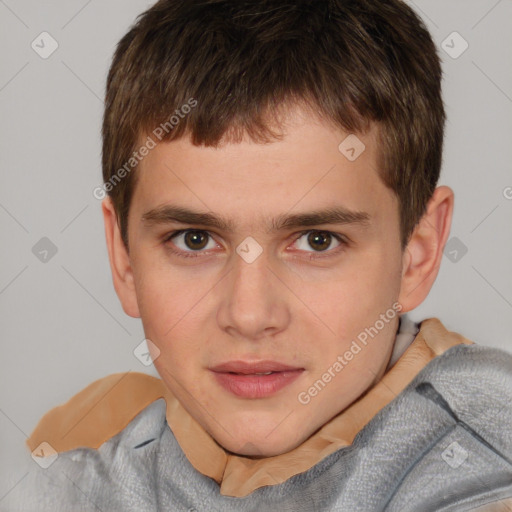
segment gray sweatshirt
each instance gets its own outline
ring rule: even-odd
[[[500,500],[512,499],[512,355],[498,349],[462,344],[453,347],[431,361],[414,379],[403,392],[376,415],[357,435],[352,445],[339,449],[308,470],[277,485],[262,487],[243,499],[220,495],[218,483],[194,469],[179,446],[166,420],[166,402],[160,398],[145,408],[117,435],[97,449],[81,448],[60,453],[54,463],[45,470],[31,460],[28,474],[0,503],[0,511],[76,512],[81,511],[122,512],[179,511],[194,512],[231,511],[286,512],[326,511],[373,512],[468,511],[494,503],[497,510],[512,510]]]

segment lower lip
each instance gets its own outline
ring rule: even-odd
[[[262,398],[270,396],[276,393],[297,379],[303,371],[303,369],[277,372],[267,375],[253,375],[255,374],[244,375],[229,373],[214,372],[215,377],[222,387],[233,394],[240,397],[247,398]]]

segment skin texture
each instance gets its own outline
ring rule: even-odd
[[[371,326],[398,302],[403,313],[417,307],[427,295],[437,275],[449,229],[453,207],[453,192],[447,187],[437,188],[405,251],[400,248],[398,197],[380,181],[377,171],[376,127],[358,137],[367,147],[355,161],[349,161],[337,147],[349,135],[295,107],[289,110],[282,140],[261,145],[246,138],[237,144],[227,141],[217,148],[192,145],[187,138],[158,144],[138,166],[138,179],[130,209],[128,228],[129,253],[122,242],[111,201],[104,199],[103,212],[114,285],[126,314],[142,319],[146,337],[161,351],[154,363],[160,376],[186,409],[219,444],[231,452],[256,457],[277,455],[293,449],[358,398],[383,376],[391,354],[399,315],[388,321],[348,363],[317,393],[305,404],[298,399],[340,359],[360,333]],[[292,383],[266,398],[241,398],[221,387],[210,368],[232,360],[255,362],[269,360],[304,369]],[[367,214],[368,222],[295,227],[269,232],[270,218],[336,207]],[[145,213],[170,204],[217,215],[233,223],[233,231],[188,224],[144,220]],[[235,251],[248,236],[256,240],[263,252],[249,264]],[[166,237],[180,229],[202,230],[198,241],[182,235],[166,241]],[[343,245],[324,231],[346,237]],[[198,256],[181,257],[171,251]]]

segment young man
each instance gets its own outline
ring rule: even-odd
[[[27,443],[43,461],[8,497],[9,510],[216,510],[373,511],[506,510],[512,506],[512,355],[477,345],[430,318],[416,325],[403,315],[423,302],[437,276],[453,210],[453,192],[437,185],[441,163],[445,114],[441,97],[441,69],[435,46],[419,18],[400,0],[261,0],[248,3],[230,0],[161,0],[144,14],[119,44],[109,73],[103,130],[104,218],[114,286],[127,315],[141,318],[159,379],[132,373],[108,376],[94,383],[43,418]]]

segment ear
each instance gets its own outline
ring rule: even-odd
[[[133,273],[129,256],[127,249],[122,239],[117,219],[117,215],[110,197],[106,197],[102,203],[106,239],[114,287],[126,314],[132,317],[139,318],[140,316],[136,295],[134,283]]]
[[[425,300],[438,274],[443,254],[443,250],[449,235],[453,211],[454,193],[449,187],[443,186],[437,188],[429,202],[425,213],[415,228],[411,236],[403,255],[402,279],[400,293],[398,301],[403,307],[402,312],[406,312],[415,308]]]

